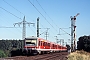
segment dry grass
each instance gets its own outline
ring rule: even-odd
[[[68,60],[90,60],[90,53],[88,53],[84,51],[77,51],[75,52],[69,54],[71,55],[68,55]]]

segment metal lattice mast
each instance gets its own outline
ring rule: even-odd
[[[26,25],[27,23],[30,27],[30,24],[33,24],[34,26],[35,23],[26,22],[25,19],[25,15],[22,22],[14,23],[14,28],[17,23],[19,26],[19,28],[21,24],[23,24],[22,35],[22,39],[24,40],[26,36]]]
[[[46,34],[46,41],[47,39],[49,34],[48,33],[49,28],[45,28],[47,29],[45,36]]]
[[[23,33],[22,38],[23,40],[26,36],[26,22],[25,24],[26,20],[25,22],[25,16],[24,16],[23,20],[22,24],[23,22],[23,30],[22,35]]]
[[[71,50],[72,52],[76,50],[76,32],[75,34],[76,30],[76,25],[75,24],[76,18],[79,14],[78,12],[77,15],[73,17],[71,15]]]

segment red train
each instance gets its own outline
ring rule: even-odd
[[[60,45],[49,41],[41,38],[35,37],[31,37],[29,38],[25,38],[24,50],[25,52],[23,53],[30,54],[36,54],[40,53],[38,54],[46,53],[55,52],[66,51],[67,49],[67,47],[63,46]]]

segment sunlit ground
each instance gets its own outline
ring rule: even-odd
[[[69,54],[71,55],[68,55],[68,60],[90,60],[90,53],[88,53],[84,51],[77,51],[75,52]]]

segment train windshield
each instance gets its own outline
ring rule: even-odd
[[[36,46],[37,40],[38,39],[25,39],[25,44],[28,46]]]

